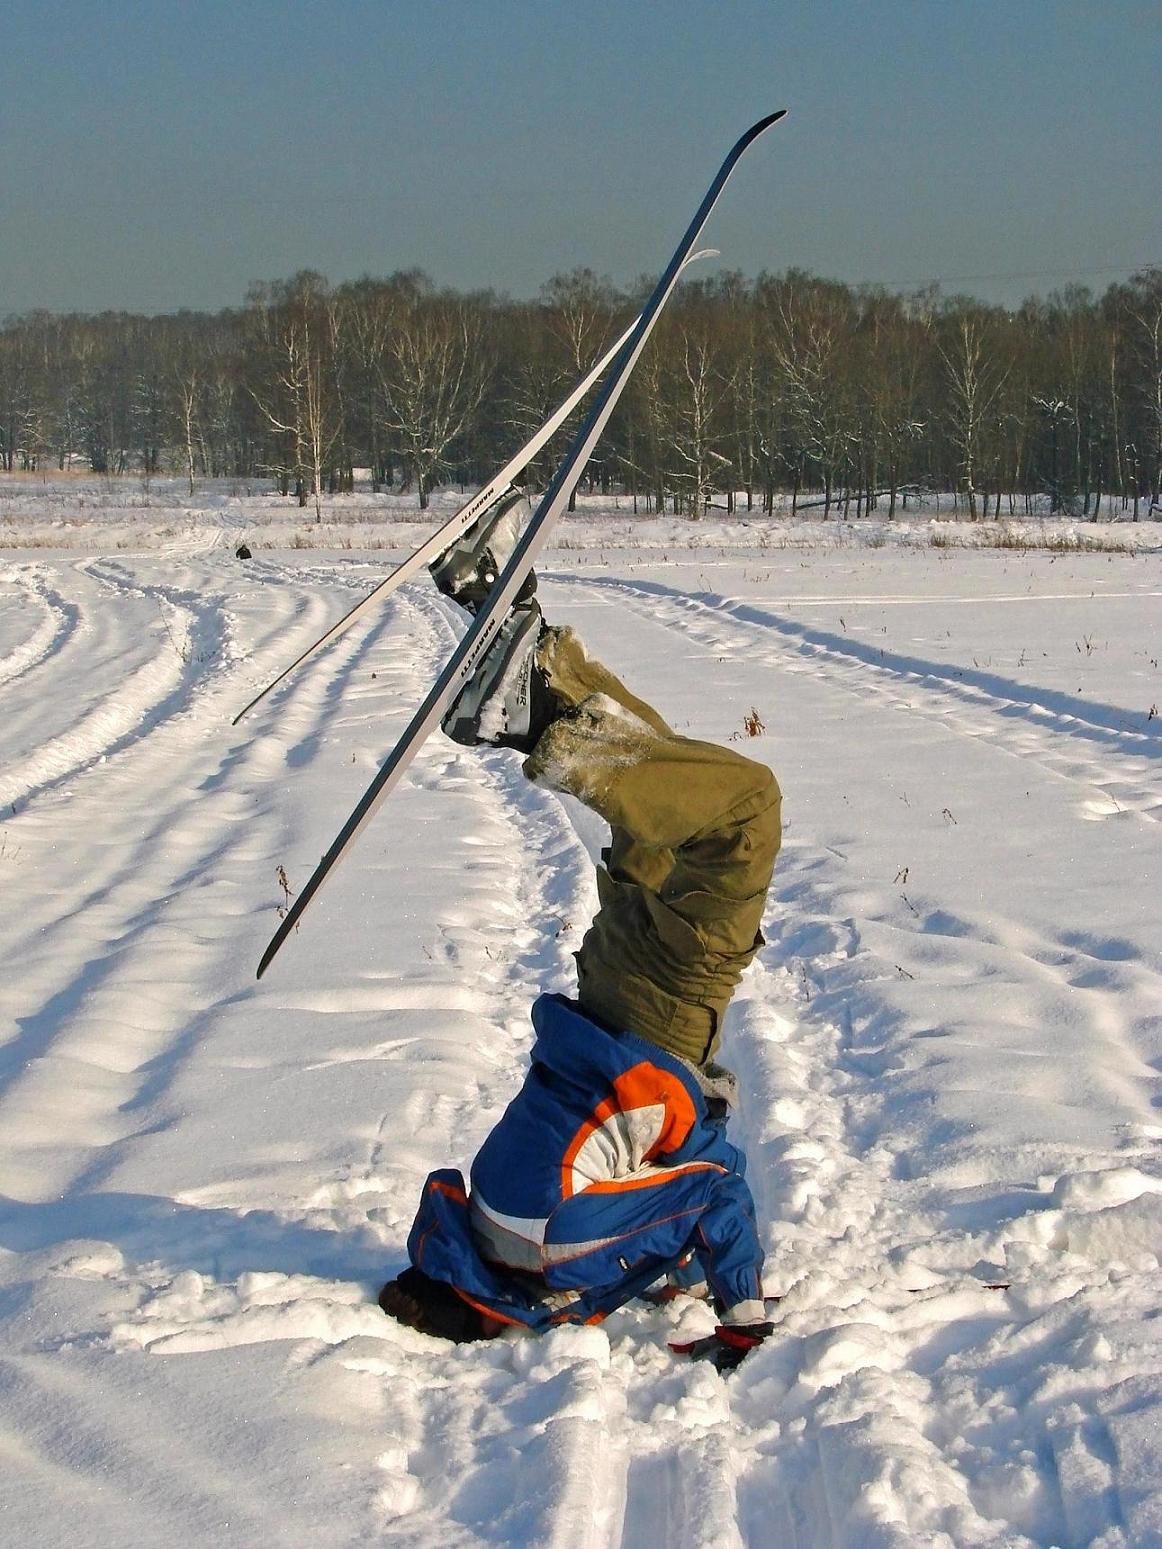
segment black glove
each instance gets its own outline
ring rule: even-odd
[[[692,1359],[709,1361],[720,1373],[734,1370],[751,1350],[763,1342],[773,1331],[773,1322],[746,1325],[718,1325],[711,1335],[686,1343],[672,1343],[669,1348],[677,1354],[686,1355]]]

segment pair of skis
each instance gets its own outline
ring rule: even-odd
[[[754,123],[730,150],[661,278],[635,323],[526,447],[442,528],[242,711],[238,719],[323,644],[337,637],[364,611],[453,544],[462,532],[510,488],[513,478],[558,429],[613,357],[608,375],[589,414],[491,592],[408,727],[280,923],[259,964],[256,977],[261,977],[332,869],[406,771],[429,734],[435,729],[490,647],[513,602],[567,504],[570,492],[589,460],[657,320],[693,252],[696,241],[738,161],[755,140],[786,114],[783,109]]]
[[[340,637],[377,602],[384,602],[399,586],[416,576],[423,568],[439,561],[456,543],[464,532],[516,487],[521,474],[560,429],[624,347],[638,325],[636,318],[549,418],[500,471],[415,551],[254,697],[234,717],[231,724],[236,726],[247,714],[317,652]],[[718,256],[716,249],[705,249],[687,256],[682,269],[704,257]]]
[[[247,704],[232,721],[233,726],[318,651],[338,638],[376,603],[384,601],[401,585],[444,556],[468,528],[510,492],[525,469],[557,432],[613,361],[636,327],[636,319],[539,430],[501,470],[408,558],[403,562]],[[693,254],[689,263],[710,253]]]

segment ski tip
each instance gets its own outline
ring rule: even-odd
[[[757,121],[741,136],[731,154],[733,158],[737,158],[760,136],[769,128],[786,116],[788,109],[779,109]]]

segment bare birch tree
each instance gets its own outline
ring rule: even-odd
[[[475,307],[454,299],[421,297],[398,317],[390,349],[382,362],[383,420],[417,489],[420,508],[427,509],[432,486],[449,467],[448,450],[467,430],[484,397],[491,375],[491,362],[486,353],[481,319]]]
[[[959,319],[952,340],[937,347],[946,369],[951,401],[951,433],[959,458],[960,481],[968,497],[970,520],[977,521],[978,479],[980,473],[987,425],[1009,371],[986,355],[984,327],[978,318],[966,314]]]
[[[257,287],[251,292],[257,328],[270,371],[263,387],[251,391],[270,428],[286,440],[298,504],[303,507],[313,495],[317,523],[321,521],[321,502],[326,461],[340,429],[332,390],[327,286],[322,277],[306,270],[284,285]]]

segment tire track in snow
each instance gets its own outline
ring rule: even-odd
[[[228,731],[222,710],[238,691],[225,679],[198,716],[157,731],[84,802],[45,804],[16,821],[29,865],[41,844],[52,846],[55,867],[72,847],[83,857],[84,895],[40,899],[35,920],[8,920],[5,935],[23,932],[11,956],[22,965],[16,1039],[0,1047],[0,1193],[52,1200],[49,1206],[0,1201],[0,1233],[7,1248],[36,1254],[51,1287],[96,1280],[105,1305],[113,1299],[115,1366],[138,1391],[106,1417],[100,1405],[86,1404],[82,1422],[88,1449],[104,1468],[114,1458],[134,1474],[124,1419],[138,1409],[142,1379],[151,1393],[150,1413],[164,1434],[181,1434],[186,1414],[203,1416],[236,1379],[235,1345],[268,1342],[271,1359],[249,1367],[279,1377],[288,1335],[313,1346],[320,1332],[353,1334],[383,1321],[356,1283],[336,1288],[301,1275],[243,1274],[255,1264],[301,1259],[312,1236],[329,1271],[357,1280],[373,1260],[357,1244],[303,1228],[295,1238],[273,1212],[203,1211],[157,1195],[99,1190],[158,1137],[188,1118],[169,1092],[202,1056],[200,1044],[249,997],[230,991],[238,976],[234,924],[255,914],[252,878],[269,852],[274,774],[294,746],[293,727],[329,700],[333,676],[349,681],[391,621],[344,643],[327,678],[300,682],[281,708],[279,740]],[[314,1377],[306,1372],[298,1444],[287,1451],[287,1417],[256,1402],[246,1429],[248,1457],[265,1456],[260,1487],[240,1478],[233,1446],[199,1419],[185,1438],[177,1480],[186,1466],[201,1520],[217,1521],[216,1502],[229,1496],[240,1509],[225,1519],[232,1528],[269,1519],[273,1497],[287,1541],[345,1544],[364,1507],[356,1458],[363,1434],[342,1438],[345,1417],[331,1417],[326,1444],[310,1415]],[[50,1475],[62,1445],[40,1422],[52,1400],[53,1363],[37,1353],[21,1378],[37,1421],[25,1431],[24,1471]],[[161,1349],[202,1351],[196,1367],[148,1377],[133,1365],[154,1342]],[[142,1541],[167,1538],[165,1490],[142,1508]],[[80,1341],[88,1364],[109,1362],[107,1342],[87,1331]],[[103,1363],[84,1375],[81,1392],[110,1392],[110,1373]],[[148,796],[148,821],[135,820],[143,788]],[[317,1471],[312,1490],[302,1491],[302,1469]],[[175,1270],[148,1262],[172,1252]],[[215,1299],[233,1309],[207,1320]],[[211,1377],[216,1350],[229,1365]],[[216,1285],[234,1269],[238,1288]],[[203,1476],[221,1487],[198,1489]]]
[[[1077,703],[1054,691],[1039,690],[974,669],[956,669],[891,652],[883,653],[742,602],[712,593],[684,594],[662,583],[560,573],[551,578],[561,584],[612,590],[633,608],[719,653],[736,651],[744,638],[748,660],[765,659],[781,672],[809,672],[862,698],[875,698],[899,710],[933,716],[955,734],[985,740],[1009,756],[1034,761],[1048,773],[1100,793],[1085,800],[1082,814],[1093,820],[1130,816],[1149,823],[1162,820],[1162,797],[1154,762],[1162,757],[1162,731],[1148,725],[1129,726],[1130,715],[1112,706]],[[1101,760],[1083,751],[1088,743],[1104,749]]]
[[[0,685],[8,684],[32,670],[59,652],[77,627],[80,615],[79,609],[51,585],[39,566],[18,566],[8,571],[2,578],[17,588],[26,605],[39,605],[42,617],[30,634],[0,660]]]
[[[219,949],[230,950],[228,917],[245,912],[230,896],[234,886],[224,879],[252,870],[266,840],[252,821],[271,809],[270,775],[287,757],[277,742],[228,729],[220,710],[211,713],[220,733],[206,741],[203,715],[192,715],[134,740],[134,757],[74,803],[21,815],[12,826],[30,852],[47,841],[56,851],[74,845],[84,852],[83,889],[76,897],[45,897],[20,920],[9,922],[12,958],[22,963],[16,1035],[0,1048],[0,1111],[13,1104],[22,1117],[10,1130],[43,1159],[29,1164],[33,1188],[50,1177],[49,1157],[61,1132],[52,1174],[62,1189],[82,1176],[90,1188],[117,1162],[117,1148],[141,1130],[200,1033],[202,1018],[181,995],[202,1004],[208,1016],[220,1002],[220,972],[208,961],[201,921],[208,884],[228,913],[214,938]],[[329,676],[301,682],[284,717],[289,722],[326,716],[389,622],[347,642]],[[153,984],[158,941],[167,937],[168,984],[158,991]],[[103,806],[126,814],[103,839],[92,832]],[[76,1075],[72,1108],[57,1097],[62,1072]],[[214,683],[213,703],[234,697],[226,680]],[[255,808],[242,793],[249,787],[266,790]],[[135,794],[149,791],[148,816]],[[16,1167],[19,1142],[10,1150],[9,1167]]]
[[[793,1067],[776,1070],[783,1104],[757,1104],[768,1125],[791,1121],[791,1146],[820,1146],[824,1199],[775,1233],[774,1263],[787,1258],[798,1276],[779,1311],[779,1354],[758,1353],[741,1372],[740,1396],[767,1374],[774,1382],[783,1431],[741,1485],[744,1504],[753,1496],[762,1512],[784,1505],[799,1528],[789,1543],[860,1543],[897,1520],[900,1546],[943,1532],[958,1545],[990,1542],[1005,1522],[1013,1544],[1082,1543],[1124,1521],[1114,1449],[1091,1456],[1070,1412],[1100,1404],[1104,1375],[1093,1372],[1092,1348],[1106,1337],[1132,1347],[1124,1366],[1136,1370],[1146,1323],[1136,1330],[1134,1278],[1128,1276],[1122,1307],[1108,1305],[1108,1240],[1088,1212],[1152,1186],[1131,1164],[1151,1168],[1157,1145],[1129,1143],[1089,1161],[1103,1171],[1060,1182],[1054,1196],[1077,1202],[1078,1214],[1030,1213],[979,1208],[951,1227],[936,1190],[897,1171],[890,1136],[896,1105],[891,1072],[907,1064],[907,1038],[890,1039],[873,1060],[838,1026],[830,1059],[824,1046],[806,1065],[810,1095],[801,1099]],[[805,996],[790,1043],[808,1051],[803,1035],[847,1004],[858,1006],[886,967],[837,924],[807,920],[769,946],[760,957],[755,1006],[767,1011],[791,990]],[[829,1094],[842,1107],[857,1167],[827,1183],[836,1155],[817,1104]],[[1125,1112],[1140,1107],[1128,1077],[1137,1057],[1114,1030],[1098,1025],[1110,1048],[1093,1063],[1123,1085]],[[772,1218],[789,1214],[771,1185],[781,1164],[763,1166],[772,1148],[761,1132],[747,1141]],[[977,1284],[987,1263],[1009,1265],[1013,1295],[987,1291]],[[1131,1263],[1134,1240],[1151,1234],[1148,1214],[1126,1223]],[[743,1036],[743,1067],[754,1081],[756,1044]],[[1035,1446],[1045,1458],[1068,1452],[1063,1467],[1032,1462]],[[1061,1390],[1060,1370],[1078,1372],[1075,1391]],[[816,948],[805,965],[799,955],[805,932]],[[753,1011],[749,995],[740,1008],[745,1036]],[[1058,1250],[1067,1243],[1076,1250],[1062,1268]],[[932,1143],[926,1153],[938,1169],[941,1147]],[[781,889],[797,891],[796,877],[783,875]],[[759,1045],[759,1073],[771,1061]],[[1067,953],[1070,974],[1082,958]],[[1142,1365],[1159,1368],[1156,1350]]]
[[[128,749],[186,708],[208,674],[218,671],[227,631],[217,602],[206,603],[198,594],[174,587],[137,585],[128,579],[121,568],[86,560],[76,568],[118,595],[153,600],[161,617],[154,650],[141,665],[67,730],[44,743],[0,777],[0,805],[23,809],[30,801],[85,770]]]
[[[205,586],[176,586],[141,578],[120,557],[116,560],[95,559],[78,562],[74,570],[98,583],[108,599],[145,602],[146,637],[154,640],[152,653],[110,692],[105,685],[88,711],[0,774],[0,804],[20,808],[78,775],[133,748],[159,726],[193,711],[195,700],[235,667],[238,657],[230,594],[219,588],[208,601]],[[87,672],[90,649],[78,636],[87,629],[112,627],[130,643],[143,637],[123,608],[58,601],[71,618],[72,624],[38,660],[55,665],[56,677],[41,692],[51,698],[60,683],[62,698],[75,697],[74,674]],[[273,648],[284,665],[288,646],[287,581],[306,587],[334,589],[335,569],[315,565],[302,579],[288,571],[268,593],[275,605],[262,620],[262,635],[246,659],[253,660]],[[312,589],[296,610],[294,638],[316,638],[335,610]],[[116,633],[103,649],[110,656],[119,655]],[[65,644],[74,645],[68,660],[60,654]],[[143,557],[152,564],[158,557],[153,552]],[[214,576],[222,585],[228,575]]]
[[[907,1371],[907,1336],[897,1325],[915,1311],[916,1272],[908,1253],[916,1223],[892,1202],[892,1155],[873,1142],[883,1098],[872,1079],[849,1067],[845,1032],[812,1006],[810,984],[824,979],[830,964],[857,947],[821,920],[814,925],[816,953],[808,959],[788,957],[772,928],[773,944],[760,953],[732,1007],[727,1032],[743,1092],[738,1128],[768,1252],[767,1291],[779,1295],[775,1334],[730,1380],[736,1431],[746,1441],[735,1464],[742,1541],[758,1546],[774,1541],[803,1549],[875,1542],[906,1544],[921,1541],[932,1524],[916,1520],[896,1538],[889,1531],[895,1510],[888,1490],[881,1505],[860,1499],[908,1438],[915,1495],[970,1507],[967,1487],[941,1461],[936,1446],[925,1441],[910,1404],[899,1403],[896,1382],[915,1387],[919,1380]],[[880,1383],[879,1404],[892,1422],[882,1435],[855,1442],[835,1417],[846,1403],[859,1413],[858,1391],[870,1371]],[[984,1289],[970,1286],[957,1292],[939,1286],[928,1316],[934,1329],[964,1301],[993,1313]]]
[[[245,615],[253,642],[245,656],[247,678],[240,690],[235,712],[283,670],[353,606],[348,592],[361,597],[371,590],[380,568],[363,561],[295,566],[264,560],[246,562],[244,584],[232,594],[232,601],[245,603]],[[263,714],[282,705],[291,684],[307,673],[327,673],[334,642],[279,686],[265,706]],[[242,723],[249,728],[259,723],[256,710]],[[384,602],[384,610],[396,603]],[[369,620],[357,628],[366,630]]]

